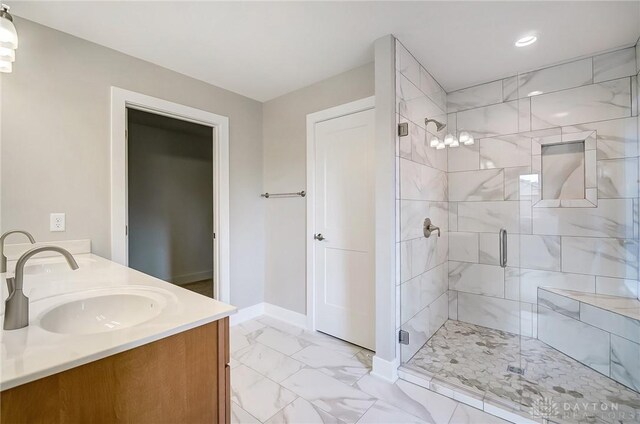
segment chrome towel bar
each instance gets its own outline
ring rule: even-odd
[[[303,191],[296,192],[282,193],[271,193],[267,192],[260,195],[260,196],[265,198],[276,197],[306,197],[306,193],[303,189]]]

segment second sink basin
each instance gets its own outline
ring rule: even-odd
[[[67,302],[54,307],[42,315],[40,321],[41,328],[51,332],[66,334],[93,334],[107,332],[130,327],[149,321],[160,314],[166,303],[161,295],[151,292],[143,293],[117,293],[96,295]]]

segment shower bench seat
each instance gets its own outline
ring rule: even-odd
[[[634,390],[640,392],[640,300],[636,299],[567,290],[539,287],[537,296],[538,316],[538,339],[576,360]]]

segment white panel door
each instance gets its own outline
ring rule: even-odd
[[[320,122],[315,124],[315,238],[314,242],[315,280],[315,321],[317,330],[372,350],[375,344],[374,232],[374,110],[372,109]]]

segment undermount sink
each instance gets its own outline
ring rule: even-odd
[[[92,334],[108,332],[135,326],[141,324],[154,318],[160,314],[166,303],[158,293],[121,293],[100,295],[73,300],[54,307],[43,314],[40,320],[41,327],[50,332],[66,334]]]

